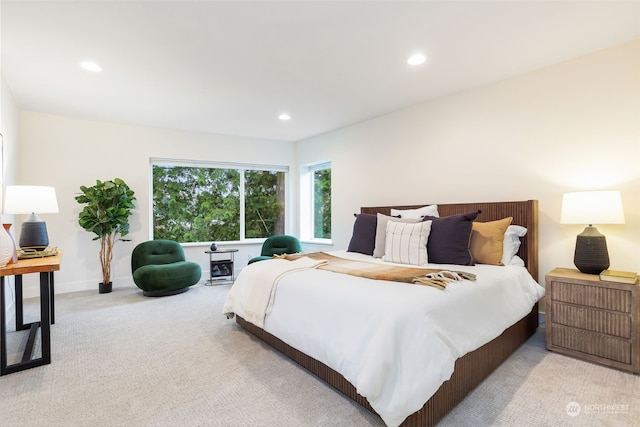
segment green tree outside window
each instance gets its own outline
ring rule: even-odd
[[[253,238],[263,238],[276,234],[283,234],[285,221],[285,185],[286,173],[281,171],[207,167],[163,165],[155,164],[152,166],[153,184],[153,238],[158,239],[169,239],[184,243],[192,242],[229,241],[237,241]]]
[[[331,239],[331,168],[319,169],[314,171],[313,180],[314,195],[313,199],[314,207],[313,213],[314,225],[314,238],[327,239]]]

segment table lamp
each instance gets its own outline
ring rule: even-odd
[[[37,214],[42,213],[56,213],[59,211],[54,187],[42,186],[7,186],[5,196],[4,213],[15,214],[29,214],[26,220],[22,223],[19,244],[22,249],[34,249],[38,251],[45,250],[49,244],[48,236],[45,222],[39,218]]]
[[[564,224],[589,224],[582,233],[577,235],[574,258],[574,265],[582,272],[588,274],[598,274],[610,266],[605,236],[599,232],[593,224],[624,224],[624,217],[620,191],[583,191],[563,194],[562,208],[560,222]]]

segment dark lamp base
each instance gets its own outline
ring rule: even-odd
[[[588,226],[582,233],[577,236],[574,258],[574,263],[578,270],[586,274],[592,274],[596,275],[609,268],[610,263],[608,253],[605,236],[600,233],[594,226]]]
[[[44,250],[48,247],[49,243],[46,225],[45,221],[26,221],[22,223],[19,244],[20,248],[29,248],[39,250]]]

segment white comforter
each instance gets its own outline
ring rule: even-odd
[[[544,293],[544,288],[535,282],[524,267],[479,265],[471,267],[465,266],[429,265],[429,268],[447,268],[472,272],[477,275],[477,282],[466,281],[450,283],[445,290],[411,284],[372,280],[316,269],[297,270],[280,276],[271,298],[264,322],[264,329],[300,351],[324,363],[344,376],[371,405],[388,426],[397,426],[409,415],[418,410],[452,374],[455,360],[500,335],[503,331],[528,313]],[[231,289],[222,312],[245,317],[243,296],[250,292],[246,287],[261,286],[253,281],[242,281],[242,275],[250,273],[251,264],[240,275]],[[366,255],[336,250],[332,255],[374,262],[382,262]]]

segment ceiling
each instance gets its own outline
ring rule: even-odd
[[[640,37],[640,1],[252,1],[51,1],[1,0],[1,72],[20,109],[140,125],[280,140],[296,141],[423,102],[427,100],[487,84]],[[104,70],[99,73],[86,72],[77,65],[84,60],[96,61]],[[405,60],[416,51],[428,57],[423,65],[409,66]],[[284,111],[292,116],[288,122],[277,120]]]

